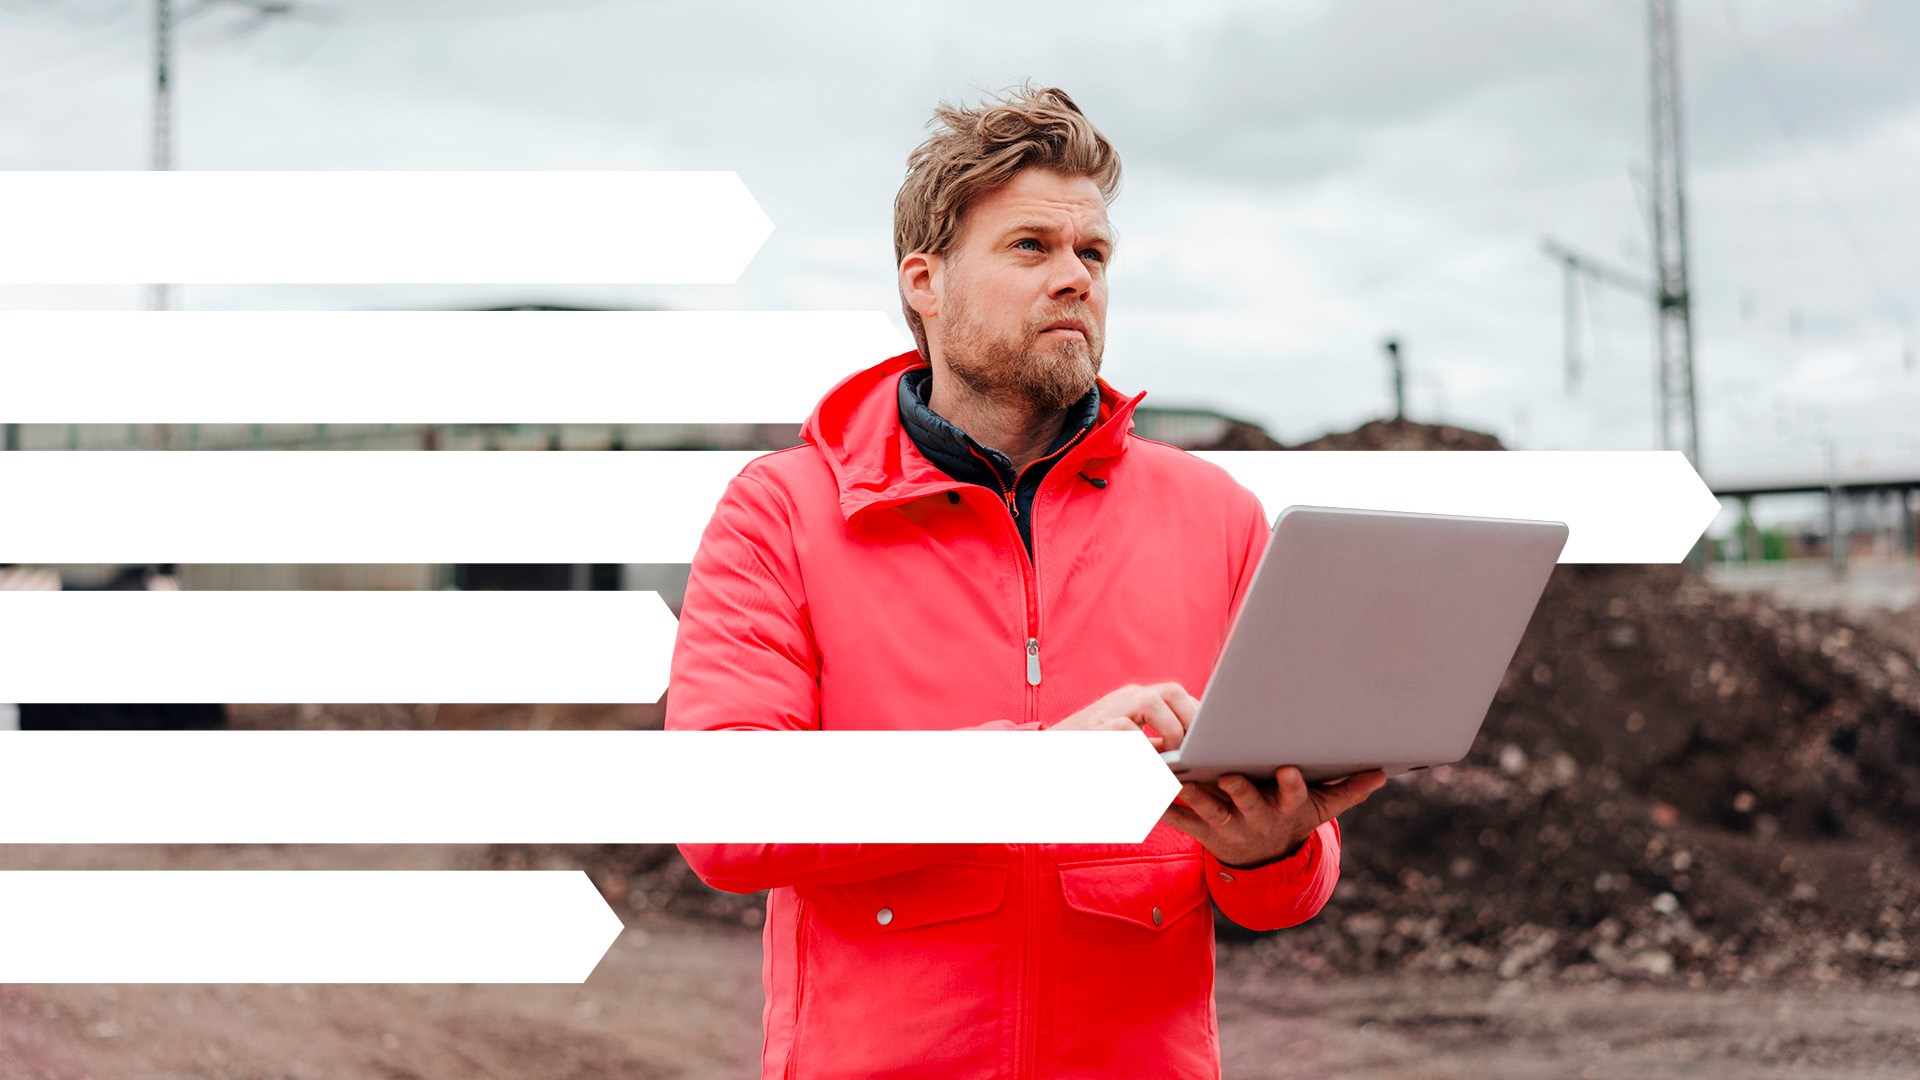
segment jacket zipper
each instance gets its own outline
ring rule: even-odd
[[[1037,584],[1032,557],[1021,561],[1026,605],[1027,635],[1022,644],[1028,688],[1027,701],[1027,722],[1038,722],[1038,688],[1042,679],[1038,639]],[[1013,488],[1001,486],[1001,494],[1009,510],[1009,524],[1013,527],[1017,555],[1025,553],[1018,527],[1017,487],[1026,470],[1037,464],[1063,455],[1091,429],[1082,428],[1056,451],[1025,466],[1016,476]],[[969,444],[969,452],[984,464],[999,484],[999,471]]]

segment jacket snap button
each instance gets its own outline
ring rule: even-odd
[[[883,926],[890,924],[893,918],[893,913],[890,908],[882,907],[877,913],[876,918],[878,923]]]
[[[1153,923],[1157,926],[1163,924],[1163,914],[1160,908],[1156,907],[1152,909],[1151,915]]]
[[[1231,874],[1224,871],[1218,872],[1218,876],[1222,881],[1231,882],[1235,880]]]

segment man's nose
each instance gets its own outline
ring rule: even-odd
[[[1067,251],[1064,256],[1056,256],[1055,262],[1061,264],[1055,276],[1055,285],[1051,293],[1057,297],[1072,293],[1084,296],[1090,291],[1092,280],[1091,272],[1076,251]]]

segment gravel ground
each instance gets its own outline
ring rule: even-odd
[[[759,1048],[759,936],[748,928],[660,913],[628,914],[626,930],[587,982],[576,986],[301,985],[65,986],[0,987],[0,1080],[581,1080],[752,1075]],[[1234,1078],[1355,1077],[1438,1078],[1574,1076],[1752,1080],[1791,1076],[1913,1078],[1920,1058],[1920,993],[1856,986],[1689,988],[1631,982],[1557,983],[1456,975],[1339,975],[1280,969],[1243,945],[1222,946],[1218,981],[1225,1075]],[[487,864],[489,852],[481,847],[99,847],[0,847],[0,869],[176,868],[457,869]]]

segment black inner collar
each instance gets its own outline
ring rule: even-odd
[[[901,421],[919,449],[930,461],[956,480],[987,485],[1002,491],[1013,486],[1017,476],[1010,459],[999,450],[984,446],[928,406],[932,369],[916,368],[903,373],[899,386],[899,409]],[[1047,452],[1049,457],[1079,433],[1092,427],[1098,421],[1100,398],[1097,382],[1069,411],[1067,422]]]

